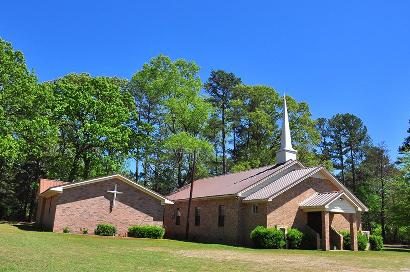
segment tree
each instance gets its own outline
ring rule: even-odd
[[[235,142],[235,147],[232,153],[233,170],[238,171],[262,166],[275,163],[276,152],[279,150],[280,136],[280,125],[283,105],[278,93],[272,88],[264,86],[252,86],[240,85],[234,89],[231,104],[232,119],[236,126],[237,135]],[[308,105],[302,102],[298,104],[292,97],[286,96],[287,100],[293,144],[298,151],[298,159],[310,166],[319,162],[312,150],[320,140],[320,136],[315,127],[315,121],[312,120]]]
[[[357,190],[357,168],[363,159],[364,157],[364,151],[369,142],[369,137],[367,133],[367,129],[360,118],[351,114],[337,114],[330,119],[326,121],[323,119],[320,120],[320,125],[322,140],[320,146],[325,157],[330,157],[333,162],[333,165],[335,169],[340,171],[339,176],[343,184],[348,185],[355,193]]]
[[[56,127],[48,121],[54,105],[51,93],[37,84],[37,80],[34,74],[28,71],[23,54],[14,50],[10,44],[0,39],[0,200],[0,217],[11,215],[20,219],[29,219],[33,215],[36,186],[39,177],[45,173],[47,164],[51,159],[56,144],[57,132]]]
[[[227,155],[226,140],[229,133],[228,126],[227,113],[230,109],[230,101],[232,96],[232,92],[235,87],[241,84],[241,79],[237,77],[232,73],[229,73],[222,70],[213,70],[208,80],[205,84],[205,88],[210,97],[211,104],[217,109],[217,114],[220,119],[220,127],[219,127],[221,134],[222,163],[222,172],[224,175],[227,171]]]
[[[408,152],[410,151],[410,135],[406,137],[402,145],[403,146],[400,146],[399,150],[401,153]],[[410,134],[410,126],[408,130],[406,132]],[[410,125],[410,121],[409,119],[409,123]]]
[[[359,194],[362,199],[370,205],[370,218],[381,224],[382,236],[386,239],[386,228],[387,220],[386,216],[389,185],[394,179],[394,174],[397,172],[394,166],[390,161],[387,148],[381,144],[382,145],[367,147],[366,150],[366,157],[360,166],[359,173],[363,182],[359,190]]]
[[[264,86],[252,86],[240,85],[233,90],[232,100],[230,106],[234,114],[230,117],[236,123],[234,150],[232,150],[232,162],[234,166],[234,171],[238,171],[275,163],[275,154],[278,149],[279,129],[277,122],[279,118],[279,104],[280,99],[278,93],[272,88]]]
[[[54,116],[59,128],[59,154],[62,159],[58,162],[66,165],[59,165],[58,169],[67,168],[67,173],[55,173],[61,178],[68,181],[74,181],[80,179],[86,179],[90,177],[120,171],[124,161],[129,155],[128,150],[132,148],[130,139],[133,135],[129,125],[134,110],[131,96],[121,91],[115,80],[104,77],[92,77],[87,74],[70,74],[48,84],[53,90],[57,105]]]

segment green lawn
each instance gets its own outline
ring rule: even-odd
[[[316,271],[410,271],[410,252],[383,251],[379,252],[362,252],[338,251],[332,252],[293,250],[260,250],[212,244],[201,244],[176,241],[88,236],[58,233],[38,232],[23,229],[3,222],[0,226],[0,271],[222,271]]]

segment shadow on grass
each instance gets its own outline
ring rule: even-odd
[[[21,223],[16,223],[12,225],[15,227],[16,227],[21,230],[26,231],[33,231],[38,232],[42,230],[37,229],[34,224],[35,223],[29,223],[19,222]]]
[[[410,249],[402,248],[383,248],[383,251],[390,252],[403,252],[410,253]]]

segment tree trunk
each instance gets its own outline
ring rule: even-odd
[[[68,179],[69,182],[73,182],[77,174],[78,168],[78,161],[80,157],[81,153],[79,150],[79,148],[78,147],[72,164],[70,173]]]
[[[350,149],[350,153],[352,168],[352,187],[353,193],[356,193],[356,184],[355,167],[354,156],[353,152],[353,148],[351,145]]]
[[[177,158],[177,180],[178,186],[179,188],[183,186],[184,184],[184,182],[182,180],[182,167],[183,153],[182,151],[178,151]]]
[[[222,156],[223,154],[222,163],[222,170],[223,174],[226,174],[226,142],[225,137],[226,139],[225,122],[225,106],[223,103],[222,108]]]
[[[380,171],[381,189],[381,207],[380,220],[382,232],[382,236],[385,241],[386,238],[386,234],[385,219],[385,185],[383,175],[383,170],[382,159],[381,157],[380,167]]]
[[[84,167],[83,174],[83,180],[85,180],[89,178],[89,176],[91,165],[91,161],[87,155],[85,153],[83,156]]]
[[[192,199],[193,190],[195,175],[195,171],[196,155],[196,151],[194,150],[193,154],[192,167],[191,176],[190,189],[190,193],[189,198],[187,215],[186,228],[186,232],[185,239],[188,240],[189,238],[189,224],[190,214]]]

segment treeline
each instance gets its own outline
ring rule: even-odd
[[[194,63],[182,59],[174,61],[161,55],[150,60],[129,79],[122,79],[110,77],[93,77],[87,74],[70,74],[52,81],[40,83],[32,71],[28,70],[22,53],[13,49],[10,43],[0,40],[0,218],[32,220],[38,181],[41,177],[69,181],[76,181],[114,173],[121,173],[161,193],[166,194],[186,184],[192,177],[192,165],[195,160],[195,178],[239,171],[275,163],[275,155],[279,145],[282,99],[276,90],[267,86],[251,86],[243,84],[242,80],[234,74],[219,70],[213,71],[206,81],[202,82],[199,76],[199,67]],[[306,165],[324,165],[335,173],[342,182],[359,196],[372,209],[365,217],[365,224],[374,229],[381,228],[384,234],[398,240],[410,231],[408,212],[406,218],[396,212],[409,203],[409,186],[404,173],[408,172],[408,146],[403,148],[402,166],[398,167],[390,161],[385,148],[373,145],[363,122],[356,116],[349,114],[339,114],[328,120],[324,119],[314,120],[306,103],[297,101],[287,95],[287,100],[294,147],[298,150],[298,159]]]

